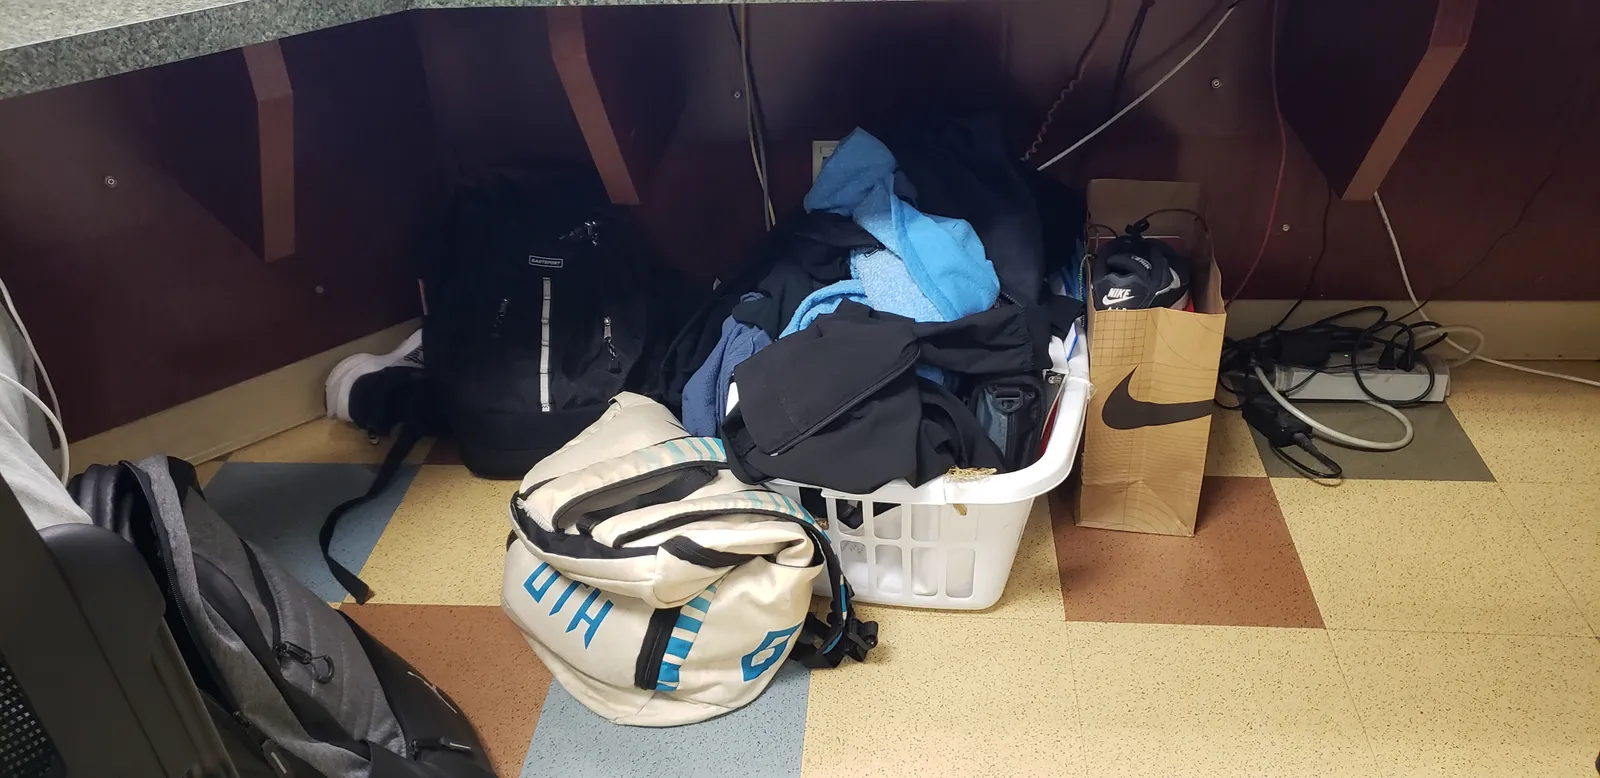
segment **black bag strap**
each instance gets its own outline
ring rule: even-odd
[[[841,565],[825,533],[815,523],[799,522],[824,559],[830,590],[830,611],[826,621],[808,613],[790,658],[811,669],[837,667],[846,658],[863,661],[878,641],[878,627],[875,621],[860,622],[855,613],[852,589],[843,575]]]
[[[321,553],[330,572],[338,583],[359,603],[366,603],[373,594],[368,585],[331,555],[330,546],[339,520],[351,510],[372,500],[384,491],[394,480],[406,458],[423,436],[424,425],[420,416],[421,404],[417,398],[407,419],[400,425],[398,434],[380,466],[374,482],[364,494],[346,501],[335,507],[324,520],[318,538]]]

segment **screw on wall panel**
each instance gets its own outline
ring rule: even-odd
[[[104,179],[104,185],[109,188],[117,188],[118,182],[116,178],[112,176],[106,176]]]
[[[741,90],[736,89],[732,91],[731,95],[733,99],[738,100],[743,98],[743,94]]]
[[[322,285],[316,285],[314,288],[314,292],[318,295],[322,295],[325,294],[325,287]]]
[[[1223,85],[1223,81],[1219,78],[1213,78],[1210,82],[1212,88],[1215,89],[1221,88]]]
[[[1281,225],[1281,231],[1286,232],[1290,231],[1291,227],[1289,223],[1285,223]]]

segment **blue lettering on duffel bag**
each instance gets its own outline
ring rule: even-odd
[[[746,682],[753,680],[777,663],[783,656],[791,638],[800,628],[800,624],[785,630],[770,631],[755,649],[740,659],[743,678]]]
[[[588,647],[602,622],[612,609],[613,603],[607,598],[602,598],[599,590],[567,578],[546,563],[540,563],[524,583],[524,589],[540,604],[558,581],[563,581],[567,584],[557,597],[548,613],[552,617],[561,612],[576,591],[585,590],[587,594],[572,616],[565,630],[569,633],[577,629],[580,624],[588,624],[584,636],[584,648]]]

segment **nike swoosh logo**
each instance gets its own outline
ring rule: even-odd
[[[1178,289],[1183,284],[1175,270],[1169,268],[1170,280],[1169,284],[1164,288],[1158,294],[1164,293]]]
[[[1108,428],[1120,430],[1131,430],[1146,427],[1174,424],[1206,417],[1212,413],[1212,400],[1170,404],[1145,402],[1133,399],[1129,388],[1137,367],[1119,383],[1108,397],[1102,411],[1102,420]]]

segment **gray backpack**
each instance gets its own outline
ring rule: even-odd
[[[205,501],[191,466],[180,460],[155,457],[136,463],[93,466],[68,487],[73,496],[95,522],[134,543],[151,568],[167,602],[166,621],[241,775],[324,776],[331,778],[493,778],[487,756],[470,723],[449,698],[404,661],[234,533]]]

